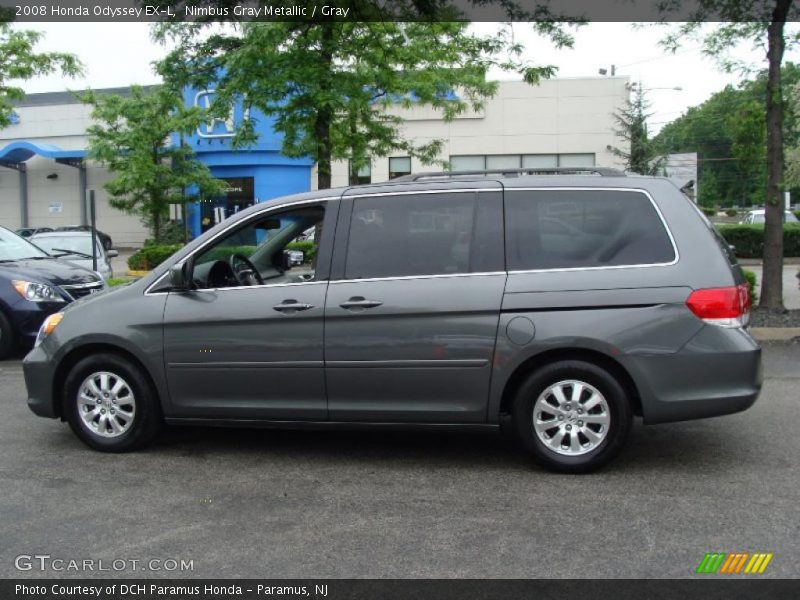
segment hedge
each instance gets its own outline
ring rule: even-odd
[[[757,284],[757,277],[755,272],[745,269],[743,269],[743,273],[746,279],[748,284],[751,306],[755,307],[758,301]]]
[[[183,246],[179,244],[175,245],[148,245],[135,252],[128,260],[128,267],[133,270],[151,270],[163,262]],[[248,257],[253,253],[256,247],[251,245],[243,246],[225,246],[214,248],[209,255],[214,260],[228,260],[232,254],[241,254]],[[314,242],[308,241],[288,243],[286,249],[303,251],[305,263],[309,262],[313,259],[315,252]]]
[[[717,210],[715,208],[702,206],[700,208],[703,213],[708,217],[711,217],[716,215],[717,214]]]
[[[728,243],[734,246],[736,256],[740,258],[763,258],[764,226],[755,225],[721,224],[716,227]],[[784,225],[784,256],[791,257],[800,257],[800,224],[790,223]]]
[[[163,262],[182,247],[181,243],[172,245],[149,245],[140,249],[130,256],[128,260],[128,267],[132,270],[149,270],[154,268]]]

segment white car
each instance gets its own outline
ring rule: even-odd
[[[52,256],[91,270],[93,265],[91,233],[87,232],[61,231],[52,231],[54,232],[39,233],[28,238],[31,242]],[[106,250],[98,237],[95,237],[95,251],[97,259],[96,271],[106,281],[113,276],[110,259],[119,255],[116,250]]]
[[[744,220],[741,221],[740,224],[752,224],[761,225],[765,224],[765,209],[757,209],[748,212]],[[785,211],[784,222],[789,223],[795,223],[799,221],[792,211]]]

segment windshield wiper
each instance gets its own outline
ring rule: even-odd
[[[77,251],[57,248],[52,248],[51,251],[61,253],[57,255],[54,254],[51,256],[60,257],[71,255],[79,256],[91,259],[92,255]]]

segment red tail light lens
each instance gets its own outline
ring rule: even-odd
[[[745,283],[737,286],[696,290],[692,292],[686,301],[688,308],[699,318],[707,323],[725,327],[742,327],[747,325],[749,321],[750,305],[749,286]]]

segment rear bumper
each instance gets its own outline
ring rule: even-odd
[[[725,415],[742,411],[753,405],[761,390],[763,378],[761,359],[761,349],[746,331],[739,329],[727,329],[705,325],[694,338],[675,354],[648,354],[629,355],[629,365],[640,393],[644,422],[648,424],[679,421]]]
[[[23,369],[28,398],[28,406],[33,413],[41,417],[55,418],[59,416],[54,403],[53,382],[55,371],[55,366],[40,346],[32,350],[23,361]]]

